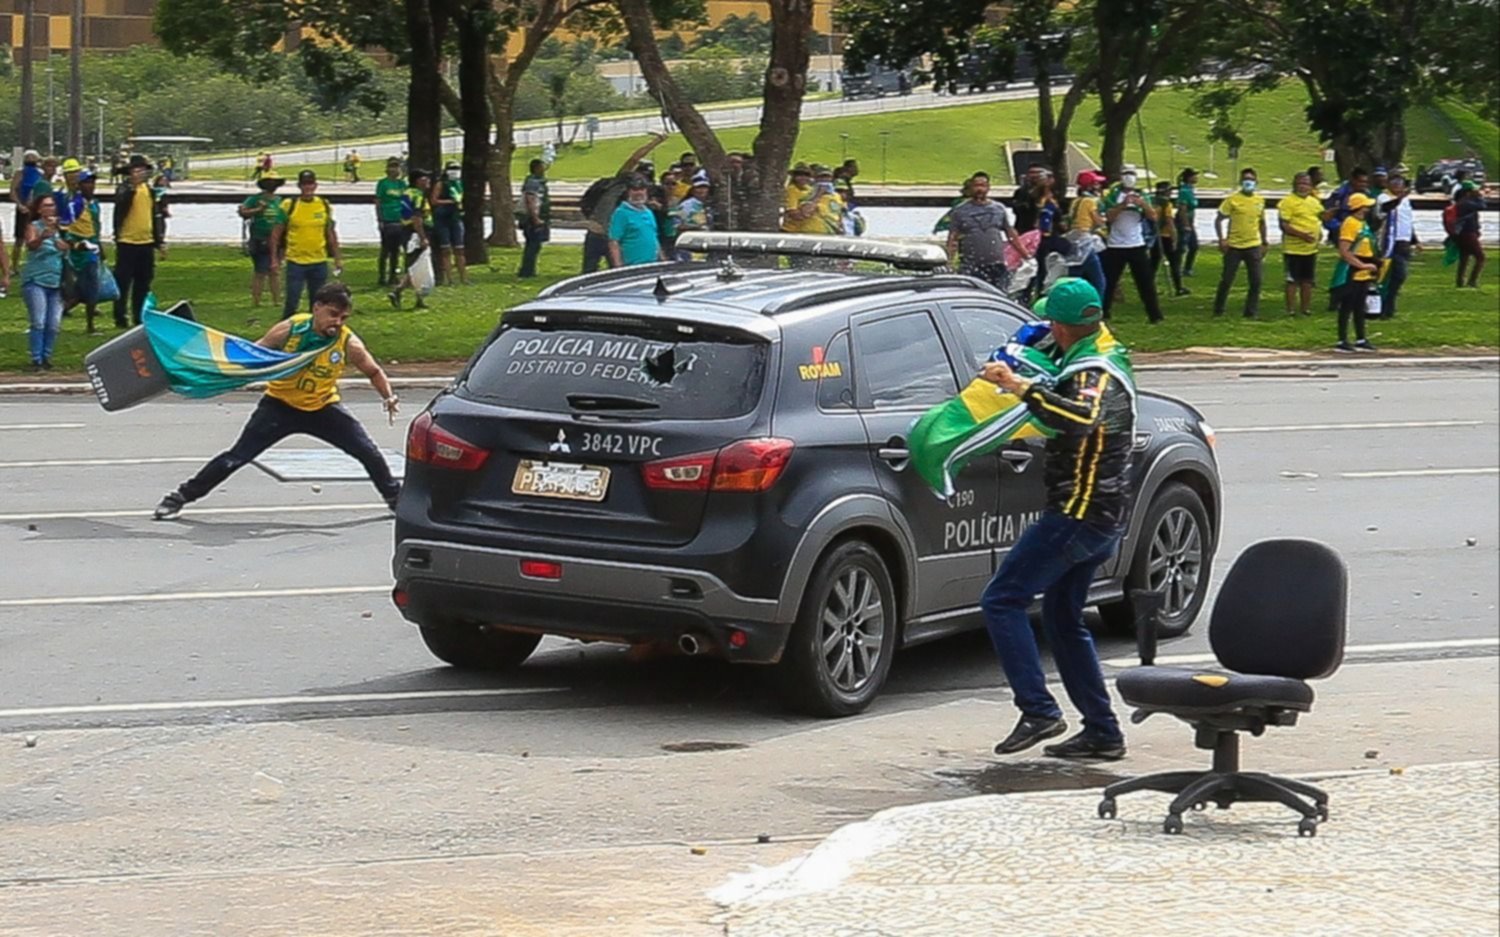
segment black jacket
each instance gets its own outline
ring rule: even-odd
[[[118,240],[127,214],[135,194],[136,186],[126,178],[117,187],[114,199],[113,221],[114,237]],[[151,201],[153,247],[160,248],[164,242],[166,225],[163,205],[148,182],[144,185]]]
[[[1044,473],[1049,510],[1102,527],[1118,527],[1125,519],[1132,499],[1130,463],[1134,439],[1134,415],[1130,396],[1116,377],[1101,369],[1090,369],[1073,374],[1050,391],[1034,383],[1021,397],[1033,415],[1058,434],[1046,443]]]

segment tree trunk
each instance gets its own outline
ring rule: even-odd
[[[496,89],[492,87],[491,101],[496,130],[493,142],[489,148],[487,164],[491,214],[494,222],[489,241],[490,246],[513,247],[517,246],[514,199],[511,176],[511,163],[515,148],[514,135],[513,92],[508,89]]]
[[[698,158],[700,165],[708,171],[715,184],[711,191],[715,218],[733,221],[735,227],[744,228],[742,219],[732,219],[729,187],[721,183],[728,178],[726,151],[707,121],[692,103],[681,93],[662,56],[655,35],[655,24],[647,0],[620,0],[618,7],[627,30],[627,46],[637,62],[650,93],[680,130]]]
[[[439,67],[437,28],[433,14],[433,0],[406,0],[406,19],[407,37],[411,47],[407,118],[409,165],[435,171],[440,168],[442,111],[439,107],[441,78]]]
[[[813,7],[810,0],[771,0],[771,52],[765,76],[760,126],[753,149],[757,171],[757,191],[751,194],[745,226],[750,230],[773,231],[779,229],[779,213],[785,189],[785,180],[800,130],[800,114],[805,93],[809,58],[807,38],[811,30]]]
[[[1112,110],[1104,112],[1103,129],[1103,138],[1101,146],[1101,157],[1102,171],[1111,180],[1117,179],[1125,162],[1124,155],[1130,120],[1133,115],[1131,110],[1116,105]]]
[[[21,147],[35,148],[35,133],[33,115],[35,111],[33,58],[35,47],[35,0],[22,0],[21,13],[23,20],[22,41],[19,134]]]
[[[463,213],[465,229],[474,235],[465,239],[465,253],[468,264],[488,264],[489,255],[484,226],[487,204],[485,189],[488,180],[489,138],[491,119],[488,91],[490,68],[488,45],[490,34],[480,21],[488,12],[489,0],[479,0],[464,5],[455,21],[458,33],[460,102],[463,137],[462,178],[464,184]],[[497,229],[503,224],[512,228],[509,217],[497,216],[493,219]]]
[[[1039,74],[1037,79],[1039,111],[1039,136],[1048,166],[1060,176],[1061,190],[1066,188],[1067,180],[1063,174],[1076,174],[1077,167],[1067,166],[1067,151],[1071,122],[1086,94],[1093,72],[1089,69],[1075,77],[1068,91],[1063,95],[1061,107],[1054,109],[1050,87],[1050,76],[1046,76],[1046,85],[1043,84],[1043,76]]]

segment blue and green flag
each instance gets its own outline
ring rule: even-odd
[[[158,311],[155,307],[154,297],[148,296],[142,318],[147,337],[166,374],[171,390],[188,398],[207,398],[252,384],[286,377],[306,367],[333,339],[310,333],[295,354],[257,345],[254,341],[213,329],[196,322]]]
[[[1011,441],[1036,437],[1050,438],[1056,433],[1034,417],[1025,403],[1018,397],[981,378],[976,378],[957,396],[933,408],[918,418],[907,436],[911,466],[940,499],[951,497],[955,491],[954,479],[970,459],[990,453]],[[1075,343],[1058,362],[1044,351],[1027,346],[1007,345],[1005,351],[1019,374],[1049,388],[1080,371],[1103,368],[1116,378],[1135,402],[1134,377],[1127,350],[1105,326],[1096,333]]]

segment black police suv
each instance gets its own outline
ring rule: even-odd
[[[1032,314],[985,284],[955,274],[846,272],[849,260],[832,261],[844,239],[736,235],[740,246],[823,255],[791,259],[816,268],[772,269],[726,260],[626,268],[567,280],[508,312],[459,376],[411,425],[395,528],[394,601],[437,657],[457,667],[490,670],[519,665],[547,633],[588,641],[667,644],[683,652],[776,666],[789,703],[825,717],[858,713],[880,693],[898,648],[981,626],[979,595],[1010,547],[1044,506],[1040,440],[1014,443],[965,467],[953,496],[943,501],[908,467],[905,434],[920,413],[954,395]],[[1217,541],[1221,504],[1213,431],[1190,404],[1142,391],[1136,441],[1136,499],[1119,555],[1103,567],[1089,597],[1111,627],[1131,628],[1133,589],[1163,593],[1157,628],[1163,636],[1186,632],[1203,604]],[[863,239],[844,256],[876,257],[882,247]],[[930,267],[944,262],[941,250],[925,245]]]

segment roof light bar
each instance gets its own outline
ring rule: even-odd
[[[898,268],[931,271],[946,267],[950,261],[944,248],[932,243],[887,241],[867,238],[855,238],[827,235],[695,231],[680,234],[675,244],[679,250],[714,255],[748,254],[811,257],[881,262]]]

